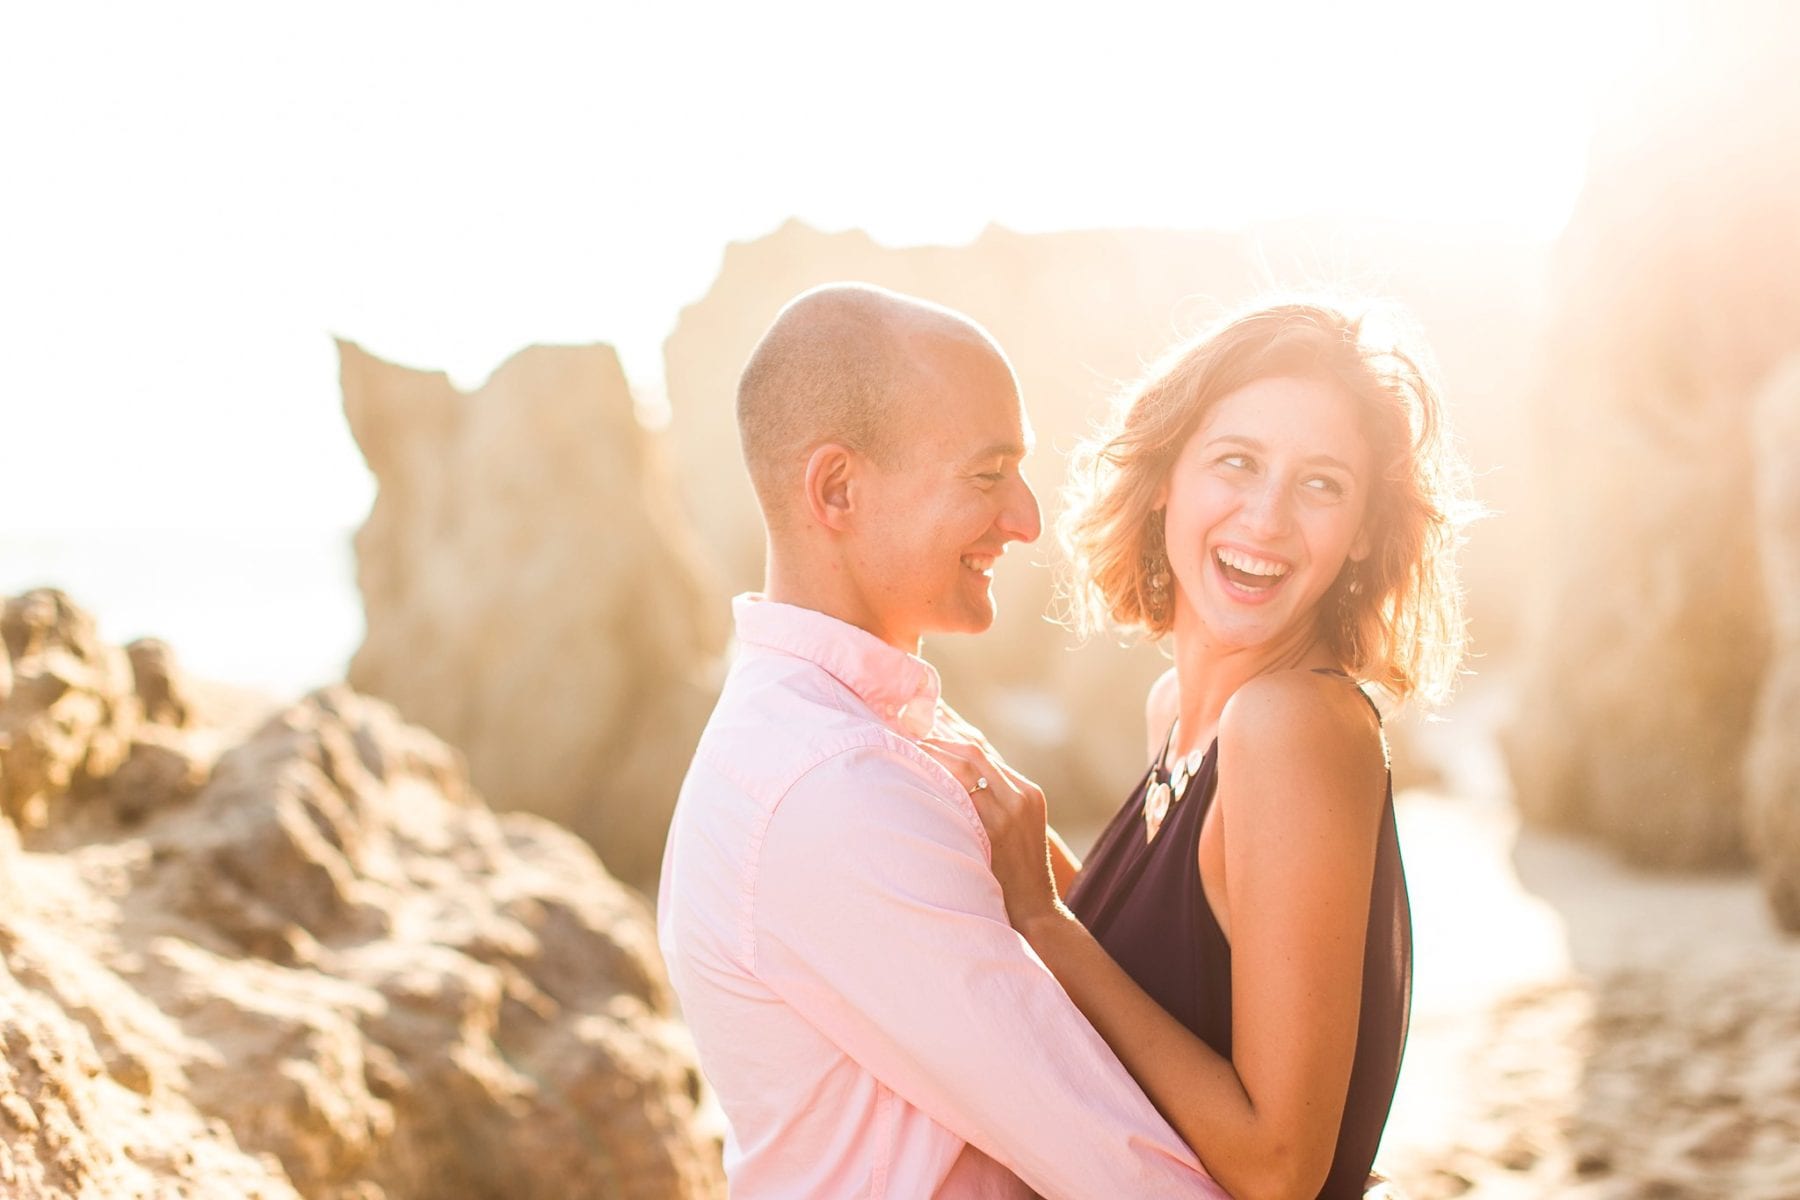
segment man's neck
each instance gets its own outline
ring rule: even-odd
[[[861,629],[903,652],[916,655],[920,653],[922,636],[918,631],[894,629],[882,621],[846,572],[839,569],[797,565],[788,561],[771,547],[768,555],[763,596],[769,600],[819,612]]]

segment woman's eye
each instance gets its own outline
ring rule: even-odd
[[[1343,484],[1337,480],[1327,477],[1315,477],[1306,481],[1306,486],[1316,491],[1333,496],[1342,496],[1346,490]]]
[[[1235,469],[1248,469],[1251,465],[1251,461],[1248,456],[1237,454],[1225,455],[1218,460],[1220,464]]]

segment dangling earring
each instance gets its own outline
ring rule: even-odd
[[[1145,586],[1149,623],[1160,627],[1167,621],[1170,602],[1170,564],[1167,556],[1164,524],[1166,516],[1165,510],[1157,510],[1151,514],[1147,527],[1142,564],[1145,576]]]
[[[1346,561],[1340,585],[1336,589],[1337,594],[1336,613],[1337,623],[1347,643],[1354,641],[1356,633],[1356,613],[1361,591],[1361,563],[1355,560]]]

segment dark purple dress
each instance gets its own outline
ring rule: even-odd
[[[1066,900],[1069,906],[1113,958],[1151,997],[1227,1060],[1232,1054],[1231,949],[1205,898],[1197,863],[1201,824],[1216,792],[1218,744],[1215,739],[1182,797],[1171,805],[1154,840],[1146,842],[1144,815],[1147,790],[1153,782],[1170,782],[1167,740],[1153,767],[1101,835]],[[1364,964],[1359,1030],[1344,1113],[1333,1162],[1319,1200],[1361,1197],[1391,1105],[1408,1028],[1411,985],[1410,911],[1394,818],[1390,775],[1377,846]]]

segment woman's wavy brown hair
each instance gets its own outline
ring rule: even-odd
[[[1172,605],[1153,606],[1149,575],[1161,559],[1158,495],[1184,445],[1219,399],[1260,378],[1297,377],[1335,382],[1354,400],[1377,467],[1365,517],[1371,550],[1365,561],[1347,563],[1319,604],[1321,632],[1346,671],[1403,699],[1414,696],[1434,703],[1447,696],[1463,654],[1466,633],[1454,563],[1463,525],[1476,511],[1467,498],[1468,472],[1450,442],[1430,364],[1394,308],[1365,308],[1355,314],[1328,302],[1269,303],[1239,314],[1198,338],[1179,344],[1145,380],[1120,395],[1109,424],[1074,452],[1059,532],[1070,566],[1064,589],[1072,624],[1081,631],[1134,630],[1158,640],[1172,629]]]

